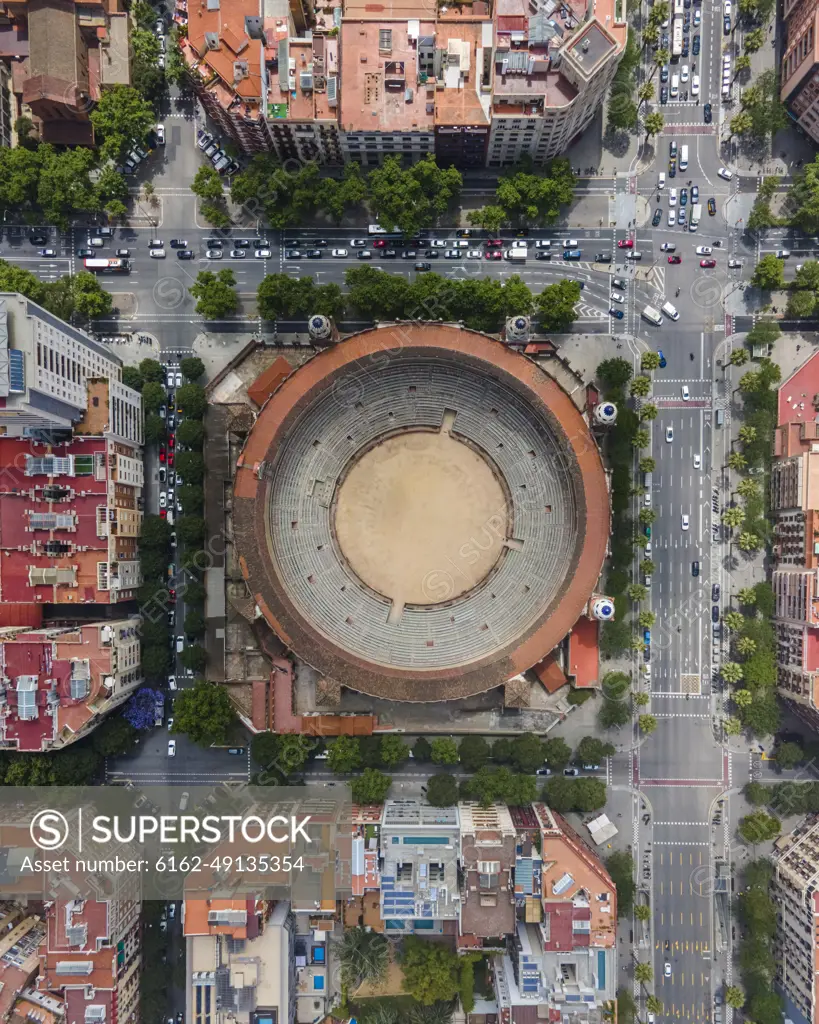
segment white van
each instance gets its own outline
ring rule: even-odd
[[[674,74],[671,79],[670,94],[671,98],[677,97],[679,93],[679,74]]]
[[[665,302],[661,308],[662,313],[663,313],[671,319],[675,321],[679,319],[679,313],[673,305],[669,302]]]
[[[658,189],[664,189],[666,182],[666,176],[665,172],[660,172],[658,176]]]
[[[687,144],[683,144],[681,147],[679,165],[680,171],[685,171],[688,166],[688,162],[689,148]]]

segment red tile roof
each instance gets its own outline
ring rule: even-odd
[[[536,676],[549,694],[553,693],[569,683],[565,673],[559,664],[554,653],[551,653],[534,667],[533,670]]]
[[[819,393],[819,353],[815,353],[780,386],[778,394],[778,424],[801,422],[816,418],[816,412],[813,407],[813,397]]]
[[[284,379],[292,373],[292,368],[284,357],[279,356],[248,388],[248,395],[255,404],[261,407]]]
[[[573,628],[569,638],[569,660],[568,673],[573,679],[574,685],[579,688],[596,686],[599,681],[599,648],[598,644],[599,626],[599,621],[589,619],[584,616],[579,619]]]

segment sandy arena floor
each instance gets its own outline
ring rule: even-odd
[[[368,452],[354,465],[341,485],[337,498],[335,528],[342,552],[360,578],[373,589],[391,599],[400,607],[404,604],[435,604],[452,598],[472,588],[487,574],[499,557],[507,532],[508,519],[503,492],[488,463],[471,449],[445,433],[411,432],[390,438]]]

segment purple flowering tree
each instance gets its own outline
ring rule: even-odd
[[[164,706],[164,693],[150,688],[142,687],[128,701],[123,712],[123,716],[135,729],[143,731],[153,727],[155,722],[156,705]]]

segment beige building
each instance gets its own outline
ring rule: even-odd
[[[819,141],[819,30],[819,2],[815,0],[784,0],[783,10],[784,38],[780,71],[781,75],[780,97],[792,118],[814,141]]]
[[[819,894],[815,891],[819,885],[819,821],[812,816],[791,833],[779,839],[775,845],[774,862],[774,898],[777,905],[777,984],[805,1021],[816,1021],[818,1012],[819,966],[816,947],[819,943]],[[799,1019],[792,1011],[786,1015]]]

